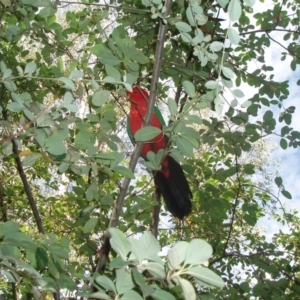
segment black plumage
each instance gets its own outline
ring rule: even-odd
[[[192,197],[192,194],[190,190],[189,185],[182,169],[180,165],[175,159],[168,155],[167,157],[168,161],[169,171],[169,177],[165,177],[162,173],[158,171],[154,173],[154,180],[158,190],[162,195],[166,204],[168,211],[170,211],[172,215],[180,219],[182,219],[186,216],[190,214],[192,207],[191,201]]]

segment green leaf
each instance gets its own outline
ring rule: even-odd
[[[156,300],[176,300],[176,298],[170,293],[163,290],[157,290],[150,296]]]
[[[106,90],[99,90],[94,93],[92,97],[92,104],[96,106],[103,106],[109,99],[110,95],[110,91]]]
[[[119,229],[115,228],[109,228],[108,230],[111,236],[110,241],[110,243],[112,247],[121,257],[125,262],[127,260],[127,256],[131,248],[131,244],[130,243],[126,238],[125,236]]]
[[[7,90],[8,89],[10,91],[16,91],[17,89],[17,87],[15,83],[13,82],[15,81],[9,80],[4,80],[3,83]]]
[[[174,249],[170,249],[168,253],[168,258],[170,265],[173,269],[175,269],[180,266],[181,262],[182,262],[181,259],[180,254],[178,250],[173,248]]]
[[[162,162],[164,157],[166,156],[167,152],[167,150],[165,149],[160,149],[155,155],[155,164],[159,167],[156,169],[160,169],[161,165],[161,161]]]
[[[189,142],[192,146],[192,147],[196,149],[199,148],[199,144],[198,140],[191,136],[182,132],[181,133],[182,138]]]
[[[210,258],[213,252],[212,247],[205,241],[201,239],[193,239],[189,244],[188,248],[186,253],[185,264],[190,264],[195,265],[200,264]]]
[[[63,162],[63,163],[59,165],[58,171],[61,173],[65,173],[68,169],[69,168],[69,164],[65,162]]]
[[[104,288],[114,292],[116,293],[116,289],[114,284],[111,280],[111,279],[103,275],[98,275],[100,276],[97,276],[95,280],[97,283],[98,284]]]
[[[18,113],[18,112],[22,111],[22,107],[17,103],[16,102],[12,102],[8,104],[7,107],[7,108],[9,111]]]
[[[114,67],[110,65],[105,65],[105,68],[107,75],[114,78],[116,82],[121,81],[121,75],[119,71]]]
[[[215,81],[210,80],[205,83],[205,87],[209,89],[216,89],[218,87],[218,83]]]
[[[164,266],[156,262],[149,262],[143,265],[143,269],[145,269],[149,271],[155,278],[165,278],[166,276],[164,268]]]
[[[88,298],[95,299],[93,298],[97,299],[108,300],[112,300],[112,298],[104,292],[97,292],[87,295],[90,297]]]
[[[184,22],[177,22],[176,21],[175,26],[180,32],[188,32],[192,31],[192,29],[190,25]]]
[[[65,145],[63,141],[64,137],[63,133],[59,132],[57,132],[55,133],[49,137],[47,139],[45,143],[45,150],[54,155],[60,155],[66,153],[66,149]]]
[[[230,2],[228,6],[228,11],[230,20],[234,22],[238,20],[240,18],[241,14],[242,11],[241,6],[240,0],[230,0]]]
[[[95,144],[96,138],[93,132],[86,130],[80,130],[77,134],[74,140],[74,144],[81,149],[86,149]]]
[[[179,276],[178,281],[182,289],[185,299],[192,300],[196,300],[196,295],[195,290],[192,285],[189,281],[180,277]]]
[[[50,114],[46,113],[43,114],[39,117],[36,119],[36,123],[37,127],[46,127],[55,126],[55,123]]]
[[[251,226],[255,226],[255,225],[257,221],[257,219],[251,215],[249,214],[245,214],[243,217],[243,218],[247,224],[249,224]]]
[[[242,282],[240,285],[240,287],[244,292],[249,293],[250,291],[250,287],[248,282]]]
[[[135,283],[140,286],[144,286],[146,285],[146,281],[144,277],[137,269],[138,268],[133,267],[132,269],[132,273],[133,277]]]
[[[19,231],[18,224],[12,221],[8,221],[2,224],[1,223],[0,230],[0,237],[2,237],[6,235],[10,235],[13,236],[14,234],[15,233]]]
[[[130,58],[134,61],[135,61],[140,64],[145,64],[149,62],[149,58],[141,51],[134,48],[131,48],[130,52],[129,50],[129,58]]]
[[[92,80],[91,83],[93,89],[95,90],[99,90],[100,86],[99,85],[96,81]]]
[[[137,292],[133,290],[129,290],[124,293],[120,299],[123,300],[143,300],[144,298],[140,296]]]
[[[2,145],[2,149],[1,149],[3,154],[6,156],[7,156],[13,153],[13,146],[12,141],[9,140],[9,141],[4,142]]]
[[[168,98],[168,106],[171,116],[175,116],[177,112],[177,105],[174,99],[170,98]]]
[[[241,98],[245,97],[244,93],[240,89],[236,89],[231,92],[236,96],[234,97]]]
[[[4,240],[18,247],[22,247],[23,248],[31,251],[35,251],[36,247],[36,244],[33,243],[31,237],[21,232],[19,232],[15,231],[12,235],[5,235]]]
[[[200,125],[202,125],[203,121],[202,123],[202,118],[200,116],[196,115],[187,115],[187,120],[192,123]]]
[[[232,44],[237,45],[239,44],[240,38],[239,33],[233,28],[229,28],[227,32],[229,40],[230,40]]]
[[[134,238],[129,239],[129,240],[131,244],[131,249],[132,253],[136,258],[139,262],[141,262],[146,259],[151,259],[156,255],[157,255],[160,250],[160,246],[159,246],[158,242],[152,234],[151,232],[147,231],[145,231],[140,239],[138,240]]]
[[[207,268],[200,266],[195,266],[197,267],[193,267],[184,272],[184,274],[187,274],[213,287],[216,287],[221,288],[224,286],[224,282],[221,277],[220,277],[214,273],[214,272]]]
[[[7,68],[6,64],[2,61],[0,61],[0,67],[1,73],[4,73]]]
[[[38,153],[33,153],[29,155],[27,155],[23,161],[23,166],[27,166],[25,167],[32,166],[41,156],[42,158],[42,154]]]
[[[189,81],[185,80],[182,84],[185,91],[188,95],[190,97],[194,97],[195,95],[195,87],[193,83]]]
[[[64,88],[74,90],[75,88],[73,81],[69,78],[65,77],[61,77],[57,79],[65,84],[64,87]]]
[[[116,288],[119,295],[124,293],[130,290],[134,287],[134,284],[132,278],[131,273],[123,268],[121,269],[116,270]]]
[[[125,156],[124,153],[114,152],[101,152],[97,154],[96,153],[95,157],[106,160],[114,160],[118,162],[118,163],[122,161],[123,160]]]
[[[241,107],[246,108],[247,108],[252,105],[252,102],[250,101],[244,101],[246,102],[242,103]]]
[[[159,170],[160,168],[161,167],[157,166],[156,162],[154,163],[151,161],[146,161],[145,160],[144,165],[147,169],[154,170]],[[148,151],[147,156],[149,153]]]
[[[181,242],[178,242],[169,250],[168,255],[169,261],[171,256],[172,263],[170,262],[173,268],[175,269],[185,260],[187,251],[189,247],[189,243],[184,241],[179,241]],[[170,253],[171,252],[175,252],[174,253]],[[170,257],[169,258],[169,253],[170,255]]]
[[[162,133],[161,129],[160,129],[156,127],[150,126],[146,126],[142,128],[135,133],[134,137],[136,141],[140,141],[142,142],[149,141],[156,137]]]
[[[188,6],[188,8],[186,10],[186,15],[190,25],[193,26],[197,25],[195,23],[195,19],[192,11],[190,6]]]
[[[70,73],[69,78],[74,79],[82,78],[84,75],[84,73],[80,70],[74,69],[76,70],[74,70]]]
[[[281,192],[284,197],[288,199],[292,199],[292,195],[286,190],[282,190]]]
[[[176,140],[176,144],[181,153],[186,156],[191,157],[193,156],[193,146],[189,141],[182,137],[178,136]]]
[[[238,101],[235,99],[234,98],[231,102],[230,106],[233,108],[234,108],[238,105]]]
[[[37,67],[35,63],[36,62],[30,62],[26,64],[24,72],[26,74],[30,73],[30,74],[34,72],[35,71]]]
[[[244,4],[248,6],[253,7],[254,3],[255,5],[255,0],[244,0]]]
[[[5,69],[4,73],[3,71],[2,79],[4,79],[10,76],[11,76],[12,72],[12,70],[10,69]]]
[[[37,267],[39,270],[43,270],[47,265],[48,263],[48,259],[47,252],[43,249],[45,248],[37,247],[35,253],[35,257],[37,265]]]
[[[247,174],[251,175],[255,174],[255,165],[251,164],[248,164],[244,165],[244,172]]]
[[[185,32],[182,32],[180,35],[183,41],[187,43],[191,43],[193,39],[192,39],[191,35]]]
[[[225,77],[229,78],[233,78],[234,77],[234,73],[233,72],[230,68],[222,66],[222,73],[223,73]]]
[[[12,92],[11,95],[14,101],[19,104],[19,105],[23,107],[24,100],[21,98],[21,96],[16,93]]]
[[[98,223],[98,219],[96,218],[92,218],[88,220],[85,224],[83,228],[83,233],[89,233],[93,231]]]
[[[222,50],[223,46],[223,43],[216,41],[215,41],[210,44],[210,48],[213,52],[217,52],[221,50]]]
[[[281,138],[280,143],[281,148],[285,150],[287,149],[288,145],[287,141],[285,140],[287,139]]]
[[[193,42],[194,44],[198,44],[202,43],[204,39],[204,35],[202,31],[198,28],[196,28],[195,33],[195,38],[193,38]]]
[[[101,44],[99,44],[90,48],[89,51],[94,54],[98,56],[99,61],[103,64],[106,65],[106,64],[114,66],[118,65],[121,61],[118,57],[114,55],[110,49]]]
[[[157,255],[160,250],[160,246],[157,240],[150,231],[145,231],[140,239],[140,241],[144,246],[145,249],[144,256],[145,259],[150,259],[152,256]]]
[[[11,1],[9,0],[1,0],[2,4],[5,6],[11,6]]]
[[[285,127],[282,127],[281,131],[281,135],[282,137],[286,135],[290,132],[291,129],[287,126],[283,126]]]
[[[283,182],[281,177],[276,177],[275,180],[276,185],[280,188],[282,186]]]
[[[112,169],[122,176],[126,178],[133,179],[135,179],[135,176],[131,170],[123,166],[117,166]]]

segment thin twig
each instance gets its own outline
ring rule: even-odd
[[[236,151],[235,152],[235,161],[238,184],[238,187],[235,199],[233,206],[231,219],[230,224],[230,226],[228,234],[223,251],[223,257],[226,253],[226,250],[232,233],[233,231],[234,224],[236,211],[238,203],[239,196],[241,191],[241,186],[242,188],[241,182],[239,177],[238,158]]]
[[[299,33],[298,31],[286,29],[274,28],[272,29],[261,29],[250,31],[239,33],[240,36],[249,35],[253,33],[260,33],[260,32],[264,33],[268,33],[276,31],[282,32],[293,33]]]
[[[266,34],[269,38],[271,40],[276,43],[281,47],[287,51],[290,55],[299,59],[300,59],[300,56],[298,55],[294,52],[290,50],[284,46],[282,44],[271,37],[267,31]]]
[[[161,206],[161,196],[157,187],[156,190],[154,192],[154,199],[158,202],[156,206],[153,207],[152,218],[151,227],[151,231],[152,233],[155,237],[157,240],[158,232],[159,218],[159,214]]]
[[[40,233],[45,234],[45,230],[44,230],[40,214],[39,213],[31,188],[29,184],[25,173],[23,167],[21,160],[18,154],[18,148],[17,144],[15,140],[12,140],[13,148],[13,152],[15,156],[15,160],[18,172],[23,184],[25,192],[29,201],[30,206],[32,210],[38,229]]]
[[[19,132],[1,140],[0,139],[0,144],[10,141],[16,138],[28,128],[40,117],[49,109],[50,105],[46,106],[45,106],[42,111],[35,116],[34,116],[32,120],[31,120],[20,129]]]

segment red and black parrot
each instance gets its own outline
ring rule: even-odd
[[[190,214],[192,207],[191,201],[192,195],[187,180],[179,163],[170,156],[167,155],[163,157],[160,170],[153,172],[155,185],[157,186],[158,190],[163,197],[168,210],[175,217],[181,219]],[[135,144],[134,136],[137,131],[143,127],[144,118],[146,114],[149,95],[145,89],[138,87],[133,87],[132,92],[127,91],[127,97],[131,104],[127,122],[127,131],[132,143]],[[146,161],[146,156],[149,151],[156,153],[161,149],[166,149],[168,142],[168,138],[162,133],[154,138],[144,143],[141,151],[141,155]],[[161,129],[165,124],[164,120],[161,113],[157,107],[154,107],[154,112],[151,118],[151,126]]]

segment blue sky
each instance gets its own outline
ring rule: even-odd
[[[292,194],[293,198],[292,200],[287,199],[281,195],[280,198],[281,202],[287,210],[294,209],[299,210],[300,206],[300,149],[289,148],[284,150],[279,146],[280,138],[274,135],[270,138],[270,142],[277,145],[272,155],[271,159],[279,160],[280,164],[278,172],[283,179],[284,188]],[[298,67],[294,73],[291,69],[290,64],[291,59],[289,56],[285,61],[281,61],[281,53],[286,51],[276,43],[272,42],[271,47],[266,50],[266,54],[265,56],[267,64],[273,66],[275,70],[275,76],[274,80],[280,82],[288,80],[289,82],[289,90],[290,94],[287,100],[285,100],[283,104],[285,108],[292,106],[296,107],[291,126],[296,130],[300,131],[300,88],[296,83],[300,78],[300,68]],[[260,226],[266,227],[266,235],[269,238],[280,229],[286,232],[288,231],[288,227],[284,227],[271,219],[265,218],[259,222]],[[282,40],[283,33],[279,32],[271,33],[272,38],[281,42],[284,46],[288,44]],[[283,123],[277,123],[276,132],[280,134],[280,128],[287,124]],[[275,115],[278,120],[279,109],[271,108]],[[278,188],[274,183],[274,193],[278,195]]]

